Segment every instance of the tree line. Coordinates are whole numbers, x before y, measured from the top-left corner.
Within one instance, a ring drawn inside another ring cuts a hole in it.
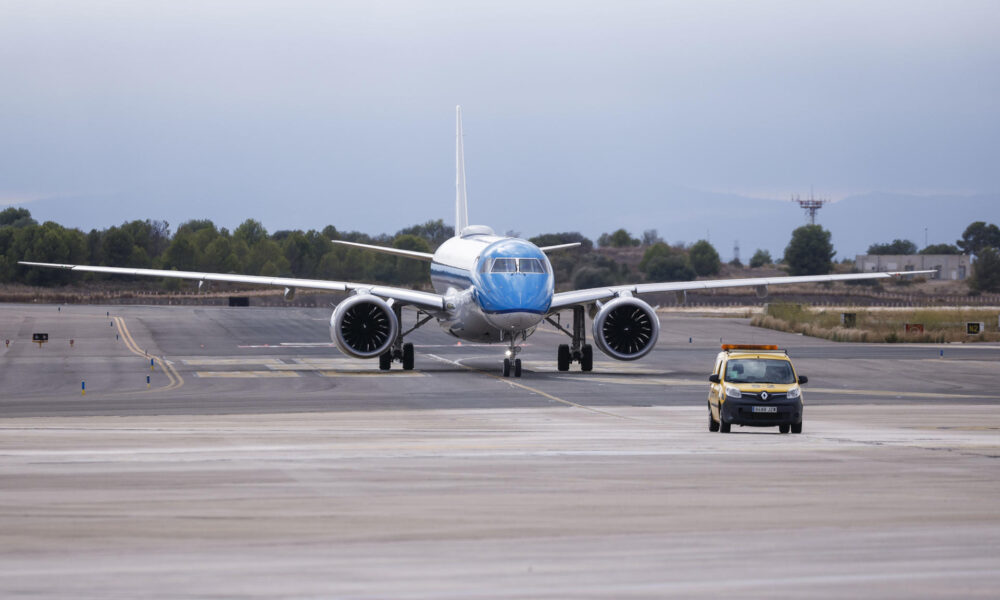
[[[0,212],[0,283],[52,285],[109,279],[107,275],[69,273],[65,271],[24,268],[16,263],[24,261],[212,272],[366,282],[410,286],[424,285],[430,280],[428,263],[334,244],[331,240],[342,240],[431,253],[452,235],[454,229],[439,219],[405,228],[393,234],[371,235],[355,231],[342,232],[331,224],[320,230],[281,230],[269,233],[260,222],[249,218],[231,231],[208,220],[189,220],[172,233],[166,221],[136,220],[88,233],[52,222],[36,223],[27,209],[10,207]],[[601,235],[596,243],[577,232],[547,233],[529,239],[539,247],[576,242],[580,247],[550,254],[557,283],[585,288],[641,281],[685,281],[719,274],[722,264],[717,250],[705,239],[691,244],[668,244],[652,229],[635,238],[625,228]],[[792,275],[831,273],[834,253],[830,232],[815,224],[796,228],[784,253],[782,267]],[[928,246],[923,253],[973,252],[984,267],[1000,262],[1000,229],[995,225],[978,222],[971,224],[956,245]],[[869,251],[904,254],[917,252],[914,243],[896,240],[888,244],[874,244]],[[989,269],[973,275],[983,291],[1000,288],[1000,281],[994,283]],[[759,248],[750,260],[751,268],[773,264],[770,253]],[[623,253],[641,252],[641,261],[623,260]],[[169,278],[163,285],[177,287],[181,282]],[[730,264],[742,266],[736,259]]]

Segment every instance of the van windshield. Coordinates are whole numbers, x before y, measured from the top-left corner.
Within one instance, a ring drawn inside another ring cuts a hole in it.
[[[728,361],[726,365],[725,381],[729,383],[760,383],[791,384],[796,382],[790,363],[784,360],[770,359],[734,359]]]

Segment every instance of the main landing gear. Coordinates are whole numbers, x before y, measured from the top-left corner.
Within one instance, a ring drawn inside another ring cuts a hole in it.
[[[420,312],[418,315],[418,320],[414,326],[405,332],[400,332],[391,345],[384,353],[379,356],[379,369],[383,371],[387,371],[391,369],[391,365],[394,360],[401,361],[403,370],[409,371],[414,369],[414,347],[412,343],[403,343],[403,335],[407,335],[431,320],[433,316]],[[402,323],[402,317],[401,313],[402,305],[393,303],[392,308],[398,321]],[[426,315],[421,318],[422,314]]]
[[[569,331],[558,322],[547,316],[546,320],[552,325],[572,338],[572,344],[563,344],[558,346],[557,357],[557,367],[559,371],[568,371],[570,366],[571,362],[579,362],[582,371],[587,372],[592,371],[593,365],[593,347],[585,342],[585,328],[584,307],[578,306],[573,308],[573,332]]]

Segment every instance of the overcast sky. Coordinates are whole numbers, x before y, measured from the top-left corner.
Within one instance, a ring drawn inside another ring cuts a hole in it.
[[[690,241],[702,235],[671,230],[671,219],[711,192],[781,200],[810,190],[837,199],[873,191],[925,194],[997,194],[1000,190],[1000,1],[551,2],[109,1],[0,1],[0,204],[17,203],[66,225],[101,228],[133,218],[162,218],[175,225],[192,218],[208,218],[231,228],[249,216],[260,219],[269,230],[322,228],[326,224],[378,234],[436,217],[454,221],[454,106],[463,104],[471,221],[528,234],[578,229],[592,238],[612,227],[657,228],[666,237]]]

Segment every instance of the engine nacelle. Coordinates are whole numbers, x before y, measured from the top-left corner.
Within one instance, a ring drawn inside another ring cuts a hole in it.
[[[399,332],[399,322],[389,303],[378,297],[366,294],[352,296],[338,304],[332,314],[330,322],[331,338],[343,353],[356,358],[374,358],[384,353],[391,345]]]
[[[593,339],[598,348],[607,355],[619,360],[635,360],[643,357],[655,347],[659,332],[659,322],[655,311],[645,302],[633,297],[619,297],[608,302],[601,307],[593,318]]]

